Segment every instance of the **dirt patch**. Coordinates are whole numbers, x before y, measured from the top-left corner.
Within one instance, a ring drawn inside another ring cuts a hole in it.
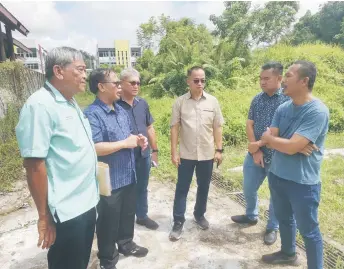
[[[243,213],[243,208],[216,189],[212,186],[209,198],[208,207],[206,215],[211,225],[208,231],[199,230],[192,220],[192,214],[195,201],[196,188],[192,187],[189,194],[187,209],[187,219],[182,239],[177,242],[170,242],[168,236],[172,223],[172,213],[175,184],[161,183],[157,181],[151,181],[149,188],[150,211],[149,215],[161,225],[157,231],[150,231],[140,226],[135,227],[135,242],[150,249],[147,257],[139,259],[130,257],[126,258],[121,256],[117,268],[169,269],[184,269],[188,268],[201,269],[272,268],[290,268],[285,266],[267,266],[260,262],[261,255],[277,250],[280,246],[279,241],[273,246],[267,246],[263,244],[262,238],[264,230],[264,224],[246,228],[233,223],[230,219],[231,215]],[[0,218],[1,227],[0,232],[0,263],[2,269],[40,269],[47,268],[46,257],[46,252],[36,248],[37,234],[35,222],[37,215],[34,208],[29,207]],[[96,238],[95,239],[89,269],[96,269],[98,265]],[[302,263],[305,264],[303,256]],[[307,268],[301,266],[298,268]]]
[[[12,212],[24,207],[24,208],[28,206],[28,202],[30,198],[30,193],[27,186],[27,182],[26,179],[22,179],[15,182],[13,189],[11,192],[0,192],[0,215],[4,215]]]

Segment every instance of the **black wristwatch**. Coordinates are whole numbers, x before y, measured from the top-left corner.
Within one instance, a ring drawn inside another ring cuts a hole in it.
[[[222,149],[216,149],[216,152],[223,153],[225,151]]]
[[[154,150],[153,148],[152,153],[158,152],[157,153],[160,151],[157,149]]]

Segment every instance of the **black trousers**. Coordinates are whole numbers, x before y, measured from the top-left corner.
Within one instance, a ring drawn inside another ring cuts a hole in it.
[[[54,244],[50,248],[48,252],[48,269],[86,269],[88,265],[93,241],[96,221],[96,209],[92,207],[92,209],[77,217],[62,223],[59,220],[56,224],[56,239]]]
[[[203,217],[206,211],[209,189],[213,169],[214,159],[202,161],[193,160],[181,159],[181,163],[178,168],[178,178],[175,195],[173,211],[174,221],[178,221],[185,222],[186,203],[189,190],[192,179],[193,174],[196,168],[197,186],[198,184],[197,190],[196,203],[194,209],[194,216],[197,218]]]
[[[96,230],[98,242],[98,257],[100,261],[100,265],[105,267],[105,269],[113,269],[117,263],[119,258],[119,254],[116,245],[117,242],[118,247],[125,247],[125,245],[132,242],[134,235],[134,228],[136,204],[136,184],[134,183],[122,188],[112,191],[111,196],[101,196],[100,201],[97,207],[98,213],[98,217],[96,226]]]

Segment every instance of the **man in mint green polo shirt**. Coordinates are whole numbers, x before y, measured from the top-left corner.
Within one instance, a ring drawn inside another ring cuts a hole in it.
[[[46,58],[46,84],[30,96],[21,110],[19,122],[15,129],[21,154],[24,160],[29,188],[38,210],[38,231],[39,235],[38,246],[43,248],[49,248],[48,255],[48,269],[86,269],[88,264],[93,240],[96,218],[96,212],[95,208],[99,199],[98,186],[96,180],[96,171],[97,159],[94,147],[90,125],[72,96],[85,90],[86,82],[86,67],[80,52],[74,49],[66,47],[51,49]]]

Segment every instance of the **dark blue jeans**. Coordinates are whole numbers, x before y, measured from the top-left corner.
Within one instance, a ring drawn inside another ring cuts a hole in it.
[[[178,179],[177,183],[176,188],[173,211],[174,221],[178,221],[185,222],[186,202],[188,193],[192,179],[193,174],[196,167],[197,186],[198,184],[196,202],[194,209],[194,214],[195,218],[203,217],[206,211],[209,189],[212,174],[213,166],[213,159],[204,161],[191,160],[181,159],[181,163],[178,168]]]
[[[148,189],[149,176],[151,165],[151,159],[150,157],[144,158],[138,157],[135,162],[136,164],[136,170],[137,184],[136,188],[137,192],[136,203],[136,214],[137,218],[142,219],[148,218],[147,217],[148,211],[148,192],[147,187]]]
[[[299,184],[292,181],[283,179],[270,172],[269,178],[270,189],[275,211],[275,214],[279,223],[280,234],[282,247],[281,248],[282,251],[287,254],[291,254],[295,253],[296,242],[296,223],[298,229],[304,240],[306,249],[307,263],[309,269],[323,269],[323,244],[318,221],[318,208],[320,200],[321,187],[321,183],[313,185],[309,185]]]

